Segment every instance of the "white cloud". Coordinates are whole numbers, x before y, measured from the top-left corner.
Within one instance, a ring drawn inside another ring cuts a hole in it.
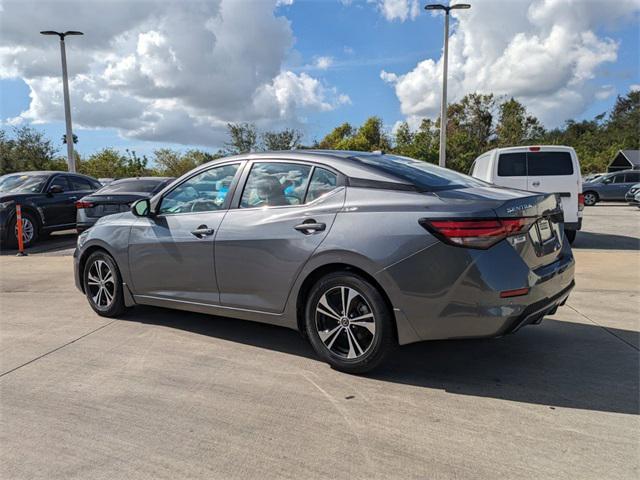
[[[449,101],[454,101],[471,92],[491,93],[517,97],[548,125],[555,126],[580,113],[596,98],[614,94],[608,89],[599,89],[592,83],[602,65],[617,61],[618,42],[597,34],[598,28],[634,18],[640,10],[640,3],[636,0],[622,0],[607,3],[605,9],[601,3],[572,0],[535,0],[531,2],[509,1],[485,1],[475,0],[472,9],[453,14],[457,21],[449,40]],[[419,62],[413,70],[405,73],[381,72],[382,80],[392,85],[400,102],[402,112],[409,118],[434,117],[439,114],[442,72],[442,57],[436,61],[429,59]]]
[[[418,0],[378,0],[378,7],[385,18],[390,21],[399,20],[403,22],[409,19],[414,20],[420,13],[420,4]]]
[[[315,59],[314,64],[315,67],[321,70],[325,70],[332,66],[334,62],[333,58],[329,56],[320,56]]]
[[[604,85],[600,87],[600,88],[595,94],[594,96],[599,100],[605,100],[611,97],[615,94],[616,90],[615,89],[612,85]]]
[[[629,86],[629,90],[632,91],[640,91],[640,84],[633,84]]]
[[[299,74],[284,70],[282,66],[294,41],[289,21],[274,14],[276,0],[256,0],[250,3],[233,0],[183,1],[139,1],[117,2],[104,0],[38,1],[0,1],[3,11],[0,27],[0,78],[23,78],[30,90],[30,106],[14,121],[49,122],[63,120],[58,43],[54,38],[33,34],[34,30],[54,27],[61,30],[74,29],[84,31],[86,36],[69,38],[67,45],[74,124],[87,128],[116,128],[125,137],[189,144],[219,145],[224,137],[227,122],[252,121],[265,128],[287,124],[300,125],[307,111],[329,111],[345,103],[340,92],[306,73]]]

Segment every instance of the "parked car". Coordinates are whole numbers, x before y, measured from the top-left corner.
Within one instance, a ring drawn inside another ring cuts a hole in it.
[[[63,172],[41,171],[31,171],[8,174],[0,177],[0,244],[11,247],[16,245],[17,241],[16,214],[16,204],[21,204],[24,247],[28,247],[35,243],[40,236],[59,230],[71,229],[76,227],[76,214],[75,201],[101,187],[96,179],[83,175]]]
[[[624,201],[626,194],[630,188],[640,181],[640,170],[628,170],[612,173],[602,176],[591,182],[583,184],[584,200],[586,206],[592,206],[601,201]]]
[[[141,198],[149,198],[161,190],[172,181],[174,177],[139,177],[135,178],[127,178],[113,181],[95,192],[77,201],[75,205],[77,210],[76,221],[77,229],[79,233],[92,226],[101,217],[115,213],[129,211],[131,203]]]
[[[593,174],[589,174],[583,177],[583,184],[587,182],[590,182],[602,176],[602,175],[606,175],[603,173],[591,173]]]
[[[564,214],[564,227],[568,238],[571,244],[575,239],[577,231],[581,229],[584,204],[582,194],[582,182],[578,158],[574,149],[569,146],[526,146],[494,149],[483,154],[476,158],[471,168],[470,175],[496,185],[535,192],[556,193],[560,195]]]
[[[637,192],[634,197],[632,204],[640,208],[640,192]]]
[[[130,211],[105,217],[79,236],[74,258],[76,284],[98,315],[117,318],[127,307],[144,304],[259,321],[301,330],[309,340],[319,357],[338,369],[353,373],[369,371],[381,362],[396,345],[434,339],[492,337],[511,333],[528,324],[536,324],[564,303],[574,285],[574,257],[561,225],[561,205],[557,195],[498,188],[477,179],[410,158],[374,153],[307,150],[243,155],[215,160],[190,171],[150,199],[137,200]]]
[[[637,183],[630,188],[625,195],[625,199],[627,202],[634,203],[635,201],[635,197],[639,192],[640,194],[640,183]]]

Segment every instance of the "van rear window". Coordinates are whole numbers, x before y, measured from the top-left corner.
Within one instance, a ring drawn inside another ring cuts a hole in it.
[[[574,172],[572,159],[570,153],[566,152],[530,152],[527,154],[528,164],[528,176],[551,176],[572,175]]]
[[[506,177],[519,176],[527,176],[526,153],[522,152],[523,153],[507,153],[499,155],[498,170],[498,176]]]

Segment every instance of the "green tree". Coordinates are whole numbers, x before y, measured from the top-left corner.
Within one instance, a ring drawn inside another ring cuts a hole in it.
[[[355,132],[354,128],[348,123],[343,123],[343,124],[335,128],[328,134],[319,142],[314,146],[318,147],[316,148],[333,150],[338,148],[338,145],[347,139],[353,136]]]
[[[262,134],[262,139],[264,147],[267,150],[275,151],[282,150],[291,150],[299,147],[303,135],[301,131],[294,129],[285,129],[280,131],[267,131]]]
[[[258,136],[255,125],[248,123],[228,123],[227,126],[228,130],[229,140],[225,145],[226,151],[229,154],[239,154],[251,152],[256,150],[258,145]]]
[[[116,178],[128,176],[127,167],[127,158],[123,155],[119,153],[116,149],[108,147],[97,152],[84,159],[79,163],[78,168],[80,172],[95,178]]]
[[[14,128],[11,136],[4,130],[0,130],[0,173],[3,174],[17,171],[66,169],[66,163],[61,162],[56,156],[57,150],[49,139],[45,138],[44,133],[28,126],[22,126],[24,127]]]
[[[544,138],[546,132],[536,117],[529,115],[525,107],[519,102],[513,98],[502,103],[499,107],[499,117],[498,124],[496,128],[497,140],[497,145],[501,147],[506,146],[512,146],[525,145],[538,142]]]

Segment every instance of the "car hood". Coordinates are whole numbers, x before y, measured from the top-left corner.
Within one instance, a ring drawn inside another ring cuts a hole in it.
[[[10,201],[18,201],[22,199],[26,199],[36,194],[32,193],[20,193],[10,192],[6,193],[0,192],[0,203]]]

